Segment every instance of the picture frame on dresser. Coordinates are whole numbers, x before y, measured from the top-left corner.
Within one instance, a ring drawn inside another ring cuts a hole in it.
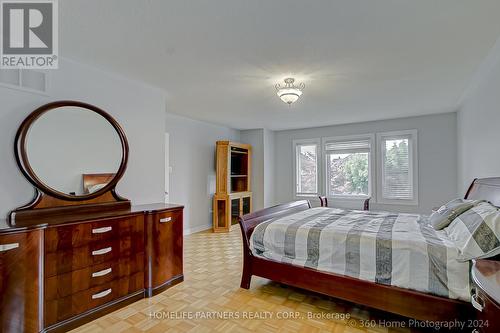
[[[0,220],[0,332],[64,332],[145,297],[151,297],[183,281],[183,205],[156,203],[136,206],[116,192],[116,186],[124,174],[128,163],[129,147],[124,130],[112,116],[98,107],[78,101],[58,101],[41,106],[33,112],[23,121],[16,134],[14,154],[21,172],[34,187],[35,195],[30,203],[13,210],[5,220]],[[64,138],[69,131],[72,136],[69,146]]]

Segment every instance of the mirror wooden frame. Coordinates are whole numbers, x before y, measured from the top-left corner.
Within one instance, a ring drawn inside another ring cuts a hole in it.
[[[128,161],[129,151],[129,145],[125,134],[122,128],[119,124],[113,117],[103,110],[93,105],[83,102],[68,100],[63,100],[46,104],[38,108],[29,115],[21,124],[16,134],[14,144],[14,152],[17,163],[22,173],[26,178],[35,188],[35,197],[32,202],[13,211],[9,215],[9,220],[13,225],[18,220],[25,216],[31,215],[32,211],[42,209],[46,210],[48,214],[62,210],[79,210],[84,209],[88,211],[93,206],[104,206],[125,208],[130,207],[130,201],[118,195],[115,190],[117,184],[125,173]],[[32,126],[42,115],[55,109],[68,106],[71,107],[80,107],[91,111],[101,116],[110,123],[118,135],[122,146],[122,157],[119,168],[114,177],[107,185],[95,192],[82,195],[70,195],[56,190],[47,185],[37,176],[29,162],[27,151],[27,138],[29,131]]]
[[[73,201],[80,201],[92,199],[104,194],[106,192],[114,189],[119,180],[121,179],[127,167],[129,148],[126,136],[122,128],[113,117],[103,110],[93,105],[81,102],[68,100],[66,101],[60,101],[49,103],[38,108],[33,112],[23,121],[16,134],[15,141],[15,154],[16,160],[21,171],[31,184],[44,193],[59,199]],[[101,116],[110,123],[119,136],[122,148],[122,157],[119,168],[114,177],[108,184],[101,189],[92,193],[80,195],[70,195],[56,190],[47,185],[37,176],[29,162],[29,158],[27,154],[27,136],[31,127],[42,115],[55,109],[67,107],[80,107],[94,112]]]

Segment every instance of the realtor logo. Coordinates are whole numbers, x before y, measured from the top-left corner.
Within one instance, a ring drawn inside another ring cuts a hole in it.
[[[1,58],[0,67],[5,68],[28,68],[51,69],[58,68],[58,45],[57,32],[58,24],[57,0],[33,0],[29,1],[11,0],[0,0],[1,14]]]

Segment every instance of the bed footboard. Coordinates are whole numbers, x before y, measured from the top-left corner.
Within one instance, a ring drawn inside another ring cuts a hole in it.
[[[284,216],[300,211],[311,208],[310,202],[307,200],[301,200],[278,205],[254,212],[243,216],[239,218],[239,223],[241,228],[243,243],[243,272],[241,282],[241,287],[249,290],[252,274],[252,260],[253,256],[250,249],[250,237],[256,226],[263,222],[275,217]]]

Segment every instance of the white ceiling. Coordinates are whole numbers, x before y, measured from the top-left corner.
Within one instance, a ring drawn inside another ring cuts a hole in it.
[[[209,0],[60,0],[60,55],[163,88],[168,93],[167,111],[196,119],[218,123],[241,129],[258,128],[283,129],[335,124],[453,111],[465,88],[500,34],[500,0]],[[273,85],[290,75],[307,84],[303,97],[290,107],[278,100]]]

